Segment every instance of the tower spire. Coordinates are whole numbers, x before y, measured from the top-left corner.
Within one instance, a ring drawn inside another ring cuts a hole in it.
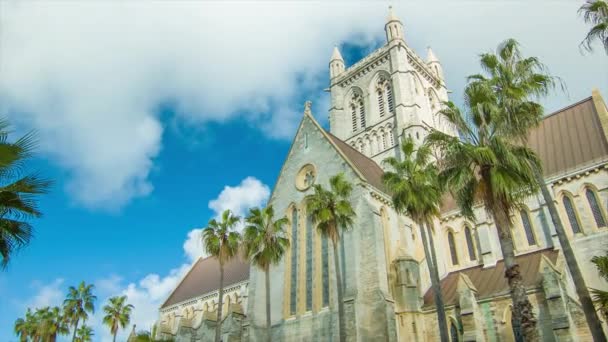
[[[386,24],[385,23],[385,28],[387,40],[388,44],[395,40],[404,40],[403,28],[403,24],[394,13],[392,6],[389,6],[389,11]]]
[[[343,72],[345,71],[345,65],[344,60],[337,46],[335,46],[333,50],[332,56],[331,56],[329,65],[330,71],[330,79],[334,79],[333,78],[338,76]]]
[[[429,45],[427,48],[427,57],[426,62],[431,68],[438,78],[443,79],[443,70],[441,64],[439,60],[435,55],[433,51]]]

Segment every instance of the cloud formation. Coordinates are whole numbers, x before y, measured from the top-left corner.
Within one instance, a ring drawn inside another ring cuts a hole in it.
[[[261,206],[265,204],[270,194],[270,188],[257,179],[251,176],[244,179],[236,186],[225,186],[217,197],[209,202],[208,207],[214,211],[214,218],[219,218],[222,212],[228,209],[232,211],[236,216],[244,217],[250,208]],[[186,255],[190,261],[195,261],[199,257],[204,256],[201,238],[201,228],[196,228],[189,232],[183,246]]]
[[[159,118],[159,108],[168,104],[176,111],[177,119],[187,124],[198,125],[211,121],[220,122],[240,117],[276,139],[291,137],[302,108],[298,97],[318,84],[320,75],[324,75],[333,43],[355,34],[362,45],[375,37],[364,32],[378,32],[378,20],[373,31],[369,25],[370,21],[353,20],[364,15],[369,16],[369,6],[324,5],[325,11],[319,11],[317,4],[302,2],[297,3],[147,2],[0,2],[1,45],[0,50],[0,108],[25,128],[34,128],[40,132],[44,152],[69,172],[68,191],[79,204],[93,208],[118,209],[134,198],[149,194],[153,189],[148,176],[162,145],[163,124]],[[375,6],[372,12],[380,14],[381,8]]]

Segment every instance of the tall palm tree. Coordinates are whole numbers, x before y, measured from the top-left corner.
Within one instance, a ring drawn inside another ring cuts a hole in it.
[[[401,145],[402,161],[392,156],[383,161],[390,169],[383,174],[383,181],[392,194],[392,201],[395,208],[398,212],[410,216],[419,227],[421,232],[426,260],[430,275],[437,313],[441,341],[449,341],[446,317],[442,293],[440,287],[437,262],[433,254],[435,248],[432,239],[428,244],[425,225],[430,226],[434,217],[438,215],[442,197],[442,191],[439,184],[437,168],[431,159],[431,148],[427,145],[422,145],[416,151],[414,141],[410,138],[406,138]],[[428,237],[432,237],[431,232]]]
[[[545,96],[555,87],[559,80],[548,74],[544,65],[535,57],[523,58],[519,43],[511,38],[499,44],[496,54],[488,53],[481,55],[481,65],[487,75],[474,75],[470,79],[474,85],[489,87],[494,94],[501,117],[509,123],[508,127],[514,140],[518,140],[526,144],[530,129],[538,125],[544,116],[544,108],[533,99]],[[595,309],[588,289],[566,233],[554,200],[539,168],[533,168],[534,174],[551,217],[569,270],[572,276],[573,282],[594,340],[607,340]]]
[[[465,90],[464,113],[451,102],[446,103],[446,108],[440,112],[460,131],[461,138],[451,136],[433,129],[427,137],[427,142],[438,149],[442,154],[440,180],[452,193],[465,217],[474,218],[473,207],[479,200],[493,218],[496,225],[505,266],[505,276],[508,282],[513,303],[513,323],[516,339],[532,341],[537,339],[536,321],[531,303],[528,299],[519,268],[515,260],[513,241],[510,233],[512,212],[530,192],[535,191],[538,186],[534,174],[534,168],[540,168],[540,161],[534,152],[528,148],[514,143],[504,134],[508,129],[508,123],[501,114],[495,100],[494,93],[488,88],[474,83],[468,85]]]
[[[597,289],[592,289],[594,299],[598,304],[598,309],[604,318],[608,320],[608,291],[605,291]],[[595,265],[600,277],[606,281],[608,281],[608,252],[604,256],[594,256],[590,261]]]
[[[255,208],[250,209],[249,215],[245,220],[247,225],[244,230],[243,235],[243,245],[246,256],[250,259],[252,264],[260,268],[265,274],[266,306],[266,329],[267,341],[271,341],[271,323],[270,300],[270,283],[269,270],[271,265],[276,265],[282,258],[290,244],[283,226],[290,223],[286,216],[274,221],[274,209],[271,205],[263,209]]]
[[[26,173],[24,164],[31,157],[36,146],[35,133],[29,133],[13,142],[8,141],[10,130],[10,126],[6,120],[0,118],[0,257],[0,267],[5,268],[14,252],[20,248],[28,244],[32,236],[32,225],[26,221],[30,218],[40,217],[42,213],[38,210],[36,200],[37,196],[48,192],[52,183],[33,173]]]
[[[346,341],[345,318],[342,272],[339,260],[338,248],[341,237],[341,231],[351,230],[356,214],[351,204],[350,199],[353,189],[353,185],[346,180],[343,173],[339,173],[329,179],[330,187],[329,191],[319,184],[313,186],[314,193],[306,196],[305,200],[308,214],[322,236],[331,240],[333,249],[334,263],[338,304],[339,332],[340,342]]]
[[[77,331],[76,337],[74,341],[77,342],[91,342],[94,335],[95,335],[92,328],[83,324]]]
[[[25,318],[18,318],[15,322],[14,327],[14,331],[17,336],[19,336],[21,342],[29,341],[29,339],[33,340],[36,333],[36,329],[38,325],[38,323],[35,315],[32,313],[29,307],[26,312]]]
[[[234,215],[230,210],[225,210],[222,214],[219,223],[215,218],[209,221],[207,227],[203,229],[202,234],[203,244],[206,252],[210,255],[218,259],[220,266],[220,285],[218,295],[218,309],[217,322],[215,336],[215,341],[220,342],[221,336],[222,310],[223,302],[224,268],[225,264],[237,255],[239,251],[241,237],[239,233],[233,230],[240,221],[239,217]]]
[[[594,40],[599,40],[603,46],[606,53],[608,54],[608,2],[605,0],[588,0],[579,8],[578,13],[583,15],[583,18],[586,23],[593,26],[587,34],[585,38],[579,45],[588,51],[592,51],[592,44]]]
[[[85,323],[88,318],[88,313],[94,313],[94,303],[97,297],[92,293],[94,286],[93,284],[86,284],[83,280],[77,288],[72,286],[69,287],[67,297],[64,301],[64,313],[73,325],[73,334],[72,341],[75,341],[78,326],[80,319]]]
[[[109,298],[109,304],[104,306],[103,310],[105,314],[102,321],[109,328],[111,333],[113,336],[113,341],[115,342],[117,334],[119,328],[125,329],[130,321],[132,311],[134,306],[126,303],[128,297],[123,295],[119,297],[117,296]]]

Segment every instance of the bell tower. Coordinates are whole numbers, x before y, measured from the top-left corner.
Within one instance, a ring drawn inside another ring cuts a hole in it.
[[[382,161],[390,156],[400,157],[399,143],[406,136],[412,137],[417,144],[422,143],[430,127],[455,135],[456,131],[439,112],[443,102],[448,100],[441,64],[432,50],[428,49],[426,61],[421,58],[406,43],[404,25],[390,6],[385,25],[386,44],[354,64],[347,67],[345,61],[338,48],[334,48],[329,65],[331,102],[329,119],[331,133],[372,159],[382,166]]]

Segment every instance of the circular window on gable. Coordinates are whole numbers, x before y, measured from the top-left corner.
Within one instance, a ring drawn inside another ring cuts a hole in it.
[[[311,164],[305,164],[299,171],[296,177],[295,183],[297,190],[304,191],[310,188],[314,184],[316,177],[316,171],[315,167]]]

